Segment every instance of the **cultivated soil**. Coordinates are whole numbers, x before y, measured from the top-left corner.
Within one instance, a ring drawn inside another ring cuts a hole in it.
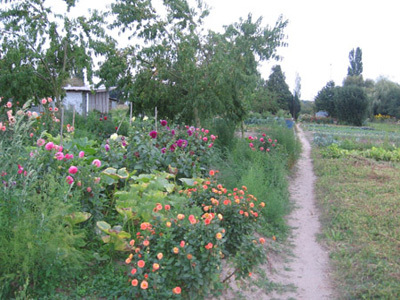
[[[315,178],[311,157],[311,147],[302,129],[296,124],[296,130],[302,145],[302,154],[295,167],[293,175],[290,180],[290,196],[294,209],[287,218],[287,222],[291,229],[291,234],[288,240],[284,244],[272,240],[265,244],[268,252],[268,261],[252,277],[251,282],[236,282],[232,279],[229,284],[230,288],[221,296],[214,299],[299,299],[310,300],[335,299],[329,277],[330,271],[328,253],[321,244],[317,241],[317,237],[320,232],[319,212],[315,202],[314,187]]]

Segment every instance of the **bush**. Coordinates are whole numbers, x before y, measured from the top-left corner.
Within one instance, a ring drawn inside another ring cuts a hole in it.
[[[364,91],[362,88],[354,85],[336,88],[335,97],[335,104],[337,115],[339,120],[348,124],[356,126],[362,126],[367,117],[368,109],[368,100]]]

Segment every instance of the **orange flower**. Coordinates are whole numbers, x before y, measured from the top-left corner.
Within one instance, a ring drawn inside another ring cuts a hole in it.
[[[159,264],[155,263],[153,265],[153,271],[155,271],[159,269],[160,268]]]
[[[148,245],[149,247],[149,241],[148,240],[144,240],[143,243],[143,245],[147,247]]]
[[[265,243],[265,239],[264,238],[260,238],[259,241],[262,245],[263,244]]]
[[[166,226],[169,227],[171,227],[172,223],[171,225],[171,222],[167,221],[169,222],[166,222]]]
[[[158,253],[157,256],[157,257],[160,261],[163,257],[163,253]]]
[[[149,228],[151,226],[150,223],[146,222],[142,222],[140,226],[141,230],[145,230]]]
[[[213,244],[212,243],[209,243],[204,247],[208,250],[213,248]]]
[[[134,275],[137,271],[136,267],[135,269],[134,267],[131,271],[131,274]]]
[[[209,225],[211,223],[211,219],[209,218],[208,218],[204,220],[205,225]]]
[[[216,235],[216,239],[219,240],[221,240],[222,239],[222,235],[219,231]]]
[[[252,202],[248,205],[252,208],[254,207],[254,203]]]
[[[181,292],[181,288],[180,287],[176,287],[172,290],[174,294],[180,294]]]
[[[191,260],[193,258],[192,254],[187,254],[187,259]]]
[[[144,280],[140,283],[142,284],[139,286],[143,289],[147,289],[148,287],[148,282]]]
[[[138,280],[137,279],[133,279],[131,283],[133,287],[134,286],[137,286],[138,284]]]
[[[165,210],[168,210],[166,211],[170,210],[170,204],[169,206],[168,204],[164,206]]]
[[[129,243],[131,247],[132,246],[133,247],[135,243],[135,240],[131,240]]]
[[[243,210],[240,210],[239,212],[242,216],[244,214]]]
[[[276,241],[276,237],[274,236],[271,238],[275,241]]]
[[[203,185],[203,189],[208,189],[208,186],[207,185]]]
[[[183,220],[185,218],[184,214],[178,214],[177,217],[179,220]]]
[[[143,260],[139,260],[138,263],[138,267],[143,268],[145,266],[145,262]]]
[[[195,224],[197,222],[194,216],[195,215],[190,215],[189,218],[188,218],[191,224]]]
[[[179,248],[175,247],[173,249],[173,253],[178,254],[179,252]]]
[[[183,247],[181,248],[185,247],[185,241],[182,240],[180,243],[180,247]]]
[[[226,205],[227,205],[231,202],[227,199],[225,200],[224,200],[223,204]]]
[[[263,202],[261,202],[260,205],[261,207],[265,207],[265,203]]]
[[[220,220],[224,219],[223,218],[222,214],[218,214],[218,219]]]
[[[214,170],[210,170],[209,173],[210,176],[214,176],[215,175],[215,171]]]
[[[159,212],[160,209],[161,211],[163,207],[162,204],[158,203],[156,204],[156,208]]]
[[[130,264],[131,263],[131,259],[129,258],[128,257],[125,261],[126,264]]]

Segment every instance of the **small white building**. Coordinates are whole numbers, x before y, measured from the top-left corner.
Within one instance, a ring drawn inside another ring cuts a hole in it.
[[[67,86],[63,88],[66,90],[66,95],[63,101],[64,107],[69,110],[73,110],[75,108],[76,112],[82,115],[87,115],[91,111],[96,110],[102,113],[107,114],[113,108],[117,106],[117,100],[109,97],[109,91],[103,85],[96,89],[89,86]]]

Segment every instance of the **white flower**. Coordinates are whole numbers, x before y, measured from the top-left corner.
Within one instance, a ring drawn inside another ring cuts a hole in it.
[[[111,135],[110,138],[110,139],[115,140],[118,138],[118,134],[116,133],[115,133]]]
[[[146,116],[144,116],[143,121],[149,120],[148,119],[148,117]]]
[[[131,121],[134,122],[136,118],[137,117],[132,117]]]

